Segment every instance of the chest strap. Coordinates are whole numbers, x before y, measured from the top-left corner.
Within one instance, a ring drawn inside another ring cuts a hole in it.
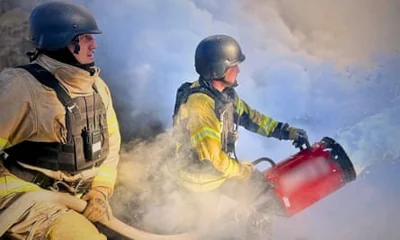
[[[65,106],[68,111],[78,114],[79,111],[78,111],[76,103],[75,103],[66,91],[60,84],[58,80],[48,71],[38,64],[29,64],[25,65],[18,66],[18,68],[24,69],[30,73],[42,84],[48,87],[53,89],[56,93],[57,97],[61,103]]]

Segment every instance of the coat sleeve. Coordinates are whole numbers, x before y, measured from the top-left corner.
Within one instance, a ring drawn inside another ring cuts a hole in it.
[[[239,117],[239,125],[243,126],[247,130],[257,133],[263,136],[270,137],[275,137],[279,138],[278,135],[280,134],[282,123],[277,121],[270,117],[261,113],[258,111],[250,107],[247,103],[242,100],[236,95],[235,98],[235,104],[236,112]]]
[[[191,145],[196,151],[201,161],[210,161],[215,168],[227,177],[240,177],[244,174],[241,163],[235,159],[229,157],[226,153],[222,151],[221,136],[222,131],[220,122],[217,118],[214,111],[214,101],[209,96],[199,93],[190,96],[186,105],[188,121],[187,127],[190,134]]]
[[[106,108],[107,120],[109,139],[109,152],[108,156],[99,168],[99,172],[98,173],[93,180],[92,187],[107,187],[112,191],[114,187],[117,176],[117,169],[119,161],[119,155],[121,140],[118,121],[115,111],[113,107],[111,95],[109,90],[105,83],[101,81],[103,86],[103,91],[99,93],[103,99]]]
[[[33,99],[34,97],[30,87],[26,80],[21,73],[17,72],[22,70],[9,68],[0,73],[0,151],[4,150],[25,140],[37,133],[37,116]]]

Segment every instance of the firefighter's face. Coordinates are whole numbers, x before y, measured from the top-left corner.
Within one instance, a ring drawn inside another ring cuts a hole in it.
[[[95,61],[94,54],[95,50],[97,47],[97,43],[95,39],[92,34],[84,34],[78,36],[79,41],[80,49],[78,54],[75,54],[74,51],[75,46],[71,43],[68,47],[75,57],[80,64],[89,64],[94,62]]]
[[[235,66],[230,68],[226,71],[225,80],[225,81],[228,86],[226,87],[232,87],[237,86],[237,75],[239,74],[240,70],[238,65]]]

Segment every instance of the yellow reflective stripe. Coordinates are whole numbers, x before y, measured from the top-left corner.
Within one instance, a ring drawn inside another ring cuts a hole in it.
[[[117,170],[116,169],[107,167],[100,167],[100,169],[98,173],[93,180],[93,182],[106,182],[112,184],[113,186],[116,178],[117,172]]]
[[[268,125],[270,125],[267,130],[267,134],[270,135],[271,133],[275,128],[278,122],[274,120]]]
[[[273,119],[269,117],[265,117],[261,124],[260,125],[260,129],[259,127],[258,133],[262,133],[266,135],[269,135],[273,128],[274,128],[276,121],[272,120]]]
[[[116,168],[112,167],[104,166],[100,166],[99,169],[99,173],[103,173],[116,174],[117,171]]]
[[[115,115],[114,116],[107,119],[108,133],[111,134],[112,134],[118,131],[119,129],[118,121]]]
[[[239,164],[235,161],[237,160],[231,159],[229,159],[229,163],[224,172],[228,175],[232,175],[238,173],[239,171]]]
[[[0,150],[4,149],[10,146],[12,144],[6,139],[0,138]]]
[[[40,190],[42,189],[38,186],[32,183],[21,180],[13,176],[9,175],[1,177],[0,178],[0,197],[4,196],[12,192],[20,192],[35,191]]]
[[[180,170],[179,171],[179,175],[177,183],[181,186],[192,191],[197,192],[203,192],[210,191],[220,186],[227,178],[226,176],[222,175],[218,175],[207,173],[196,173],[188,172],[182,169]]]
[[[243,114],[245,106],[244,108],[244,104],[243,101],[239,99],[236,107],[236,111],[239,115],[240,116]]]
[[[175,149],[175,151],[177,154],[183,145],[179,143],[177,143]]]
[[[116,125],[112,125],[112,127],[108,127],[108,132],[110,135],[116,133],[119,129],[119,128],[118,124],[114,124]]]
[[[93,181],[108,182],[114,182],[114,180],[116,176],[115,174],[103,173],[98,173],[94,179]]]
[[[204,128],[203,128],[194,134],[192,135],[191,140],[192,145],[194,146],[198,143],[206,138],[209,138],[217,140],[218,142],[222,141],[220,139],[220,134],[216,131],[213,129],[206,127]]]

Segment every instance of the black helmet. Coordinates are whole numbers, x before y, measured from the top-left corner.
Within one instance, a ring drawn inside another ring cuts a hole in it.
[[[31,41],[37,49],[51,51],[62,49],[68,46],[75,36],[82,34],[98,34],[102,33],[98,27],[95,19],[91,13],[84,7],[68,2],[55,1],[42,4],[34,8],[29,19]]]
[[[198,45],[195,52],[195,67],[198,74],[204,78],[210,80],[216,79],[220,79],[224,78],[227,69],[236,65],[240,63],[245,60],[245,56],[242,52],[240,46],[237,41],[233,38],[229,36],[223,35],[214,35],[206,38],[201,41]]]

